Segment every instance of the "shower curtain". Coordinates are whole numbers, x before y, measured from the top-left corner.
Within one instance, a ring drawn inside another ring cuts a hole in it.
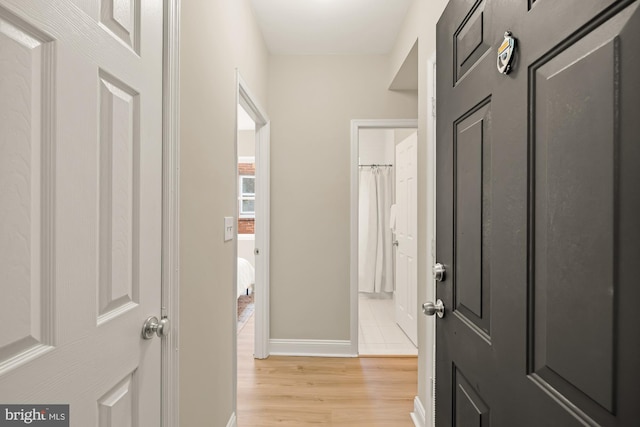
[[[366,167],[360,167],[359,206],[359,291],[369,293],[394,292],[394,283],[392,257],[392,238],[389,221],[392,193],[390,167]]]

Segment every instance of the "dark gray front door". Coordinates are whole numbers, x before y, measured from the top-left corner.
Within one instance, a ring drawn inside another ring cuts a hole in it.
[[[437,26],[438,101],[437,136],[437,258],[447,269],[445,280],[437,285],[437,294],[447,307],[445,317],[437,320],[436,418],[438,426],[481,427],[493,426],[524,427],[599,425],[608,426],[640,426],[640,1],[570,0],[451,0]],[[512,72],[506,76],[497,72],[497,52],[508,29],[518,41]]]

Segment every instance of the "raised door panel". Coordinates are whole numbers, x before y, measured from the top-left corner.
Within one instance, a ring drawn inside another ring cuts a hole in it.
[[[572,410],[573,416],[591,425],[616,413],[616,384],[617,326],[622,321],[616,308],[619,290],[619,206],[620,136],[619,125],[622,76],[619,71],[621,42],[620,32],[637,13],[637,3],[596,27],[565,48],[552,53],[531,71],[533,92],[530,101],[533,160],[530,214],[533,229],[531,245],[533,258],[530,280],[529,310],[533,315],[529,330],[529,370],[535,382],[561,402],[569,402],[581,409]]]
[[[488,98],[455,123],[454,148],[454,233],[455,238],[453,284],[455,311],[458,317],[486,340],[490,341],[490,268],[491,208],[491,106]]]
[[[98,409],[98,427],[137,427],[140,425],[139,420],[139,391],[137,369],[119,382],[99,399],[97,403]]]
[[[456,427],[488,427],[491,425],[490,420],[490,410],[476,389],[469,382],[462,373],[458,367],[454,365],[453,370],[453,375],[454,405],[453,414],[454,420],[453,425]]]
[[[140,0],[101,0],[100,19],[100,24],[112,34],[116,38],[136,53],[140,55],[140,30],[141,32]]]
[[[0,242],[0,270],[2,274],[2,297],[0,301],[0,320],[5,327],[0,328],[0,374],[35,356],[54,344],[55,319],[54,280],[51,273],[54,254],[52,222],[54,205],[52,201],[54,165],[52,155],[54,142],[52,126],[54,112],[51,82],[54,57],[51,39],[0,7]]]
[[[99,255],[100,259],[98,323],[101,323],[136,305],[139,301],[139,211],[139,105],[137,92],[107,73],[100,72],[100,243]]]
[[[454,35],[453,49],[454,65],[454,83],[460,81],[490,49],[491,43],[486,37],[485,19],[484,10],[486,2],[478,0],[473,6],[470,12],[457,29]]]

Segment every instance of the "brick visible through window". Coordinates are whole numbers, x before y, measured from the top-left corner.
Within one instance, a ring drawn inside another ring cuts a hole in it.
[[[255,234],[255,227],[254,229],[255,220],[252,218],[240,218],[238,221],[238,234]]]
[[[239,163],[238,166],[238,174],[242,176],[242,175],[249,176],[255,176],[255,164],[251,163]]]
[[[255,234],[255,227],[254,229],[255,219],[253,218],[238,218],[238,234]],[[238,163],[238,176],[255,176],[255,163]]]

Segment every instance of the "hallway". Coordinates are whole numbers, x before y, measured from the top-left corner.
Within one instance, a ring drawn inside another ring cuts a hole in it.
[[[238,427],[299,426],[313,425],[352,427],[361,426],[400,427],[413,425],[409,415],[413,408],[413,400],[417,390],[417,358],[354,358],[274,357],[264,360],[253,360],[253,336],[254,320],[253,316],[238,334]]]

